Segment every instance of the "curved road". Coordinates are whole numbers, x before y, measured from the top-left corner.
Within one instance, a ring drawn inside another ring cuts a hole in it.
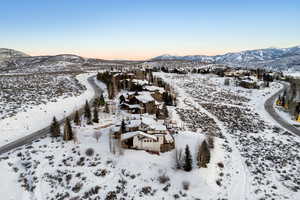
[[[29,135],[23,137],[7,144],[1,147],[0,148],[0,154],[6,153],[7,152],[13,149],[29,143],[44,136],[45,136],[50,133],[50,126],[44,128]],[[94,77],[96,76],[92,76],[88,78],[88,82],[90,83],[93,88],[95,92],[94,98],[91,100],[89,101],[91,102],[93,101],[95,97],[99,97],[100,96],[102,92],[100,88],[95,84]],[[79,110],[80,115],[82,115],[84,112],[84,106],[82,106]],[[75,112],[66,117],[72,118],[75,114]],[[65,118],[61,120],[58,122],[61,124],[64,122]]]
[[[264,104],[265,109],[274,120],[284,128],[289,131],[295,134],[296,135],[300,136],[300,130],[295,127],[291,124],[286,121],[281,117],[279,116],[275,110],[274,105],[274,103],[279,95],[281,93],[290,86],[287,85],[289,84],[283,83],[281,83],[285,86],[282,89],[273,95],[268,99],[267,100]]]

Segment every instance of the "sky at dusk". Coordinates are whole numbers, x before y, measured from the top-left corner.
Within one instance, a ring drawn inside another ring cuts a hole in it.
[[[92,57],[108,59],[146,59],[163,54],[186,55],[213,55],[243,50],[273,47],[288,47],[300,45],[300,0],[253,0],[249,1],[225,0],[196,1],[188,0],[159,0],[111,0],[107,1],[101,0],[44,0],[11,0],[0,2],[0,48],[10,48],[22,51],[31,55],[52,55],[66,53],[76,54],[85,57]]]

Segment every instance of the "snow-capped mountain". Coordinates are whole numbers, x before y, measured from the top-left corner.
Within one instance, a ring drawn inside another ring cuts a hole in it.
[[[277,70],[292,70],[300,71],[300,46],[296,46],[289,48],[272,48],[253,50],[249,50],[233,53],[227,53],[222,55],[212,56],[199,55],[187,56],[180,56],[164,55],[156,57],[150,60],[195,60],[212,63],[228,64],[232,66],[241,67],[260,67],[272,69]]]

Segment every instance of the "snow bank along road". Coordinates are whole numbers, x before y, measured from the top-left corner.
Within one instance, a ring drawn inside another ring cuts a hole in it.
[[[300,130],[295,127],[289,123],[287,122],[276,113],[274,106],[273,106],[276,99],[278,95],[284,91],[284,90],[288,88],[288,86],[286,83],[282,83],[284,87],[279,91],[273,95],[268,99],[267,100],[264,105],[265,109],[275,121],[279,124],[284,128],[289,131],[295,134],[296,135],[300,136]]]
[[[23,137],[5,145],[1,147],[0,148],[0,154],[2,154],[11,150],[18,147],[28,143],[32,142],[32,141],[47,135],[49,132],[50,134],[50,126],[49,126],[42,129],[31,134]],[[95,96],[94,97],[90,102],[92,102],[95,97],[99,97],[100,96],[102,92],[95,82],[94,76],[92,76],[88,78],[89,85],[90,83],[95,92]],[[79,113],[82,115],[84,111],[84,105],[83,107],[79,109]],[[75,114],[75,112],[67,116],[72,119]],[[65,119],[63,119],[58,122],[61,124],[63,123]]]

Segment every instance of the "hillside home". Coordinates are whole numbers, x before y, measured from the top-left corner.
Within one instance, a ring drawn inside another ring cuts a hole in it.
[[[144,113],[155,114],[157,109],[157,105],[158,105],[155,100],[151,95],[149,92],[147,92],[143,91],[145,92],[133,93],[129,93],[125,95],[124,94],[125,100],[125,102],[124,102],[120,105],[121,109],[127,110],[130,113],[136,114],[138,113],[142,114]]]
[[[150,134],[140,131],[137,131],[133,132],[128,132],[124,134],[121,135],[121,144],[123,148],[127,148],[143,150],[154,152],[165,152],[175,148],[175,142],[173,137],[169,134],[156,134],[154,135]]]
[[[163,101],[163,94],[165,91],[165,89],[161,87],[153,86],[151,86],[147,85],[143,87],[143,89],[150,92],[152,97],[157,101]]]

